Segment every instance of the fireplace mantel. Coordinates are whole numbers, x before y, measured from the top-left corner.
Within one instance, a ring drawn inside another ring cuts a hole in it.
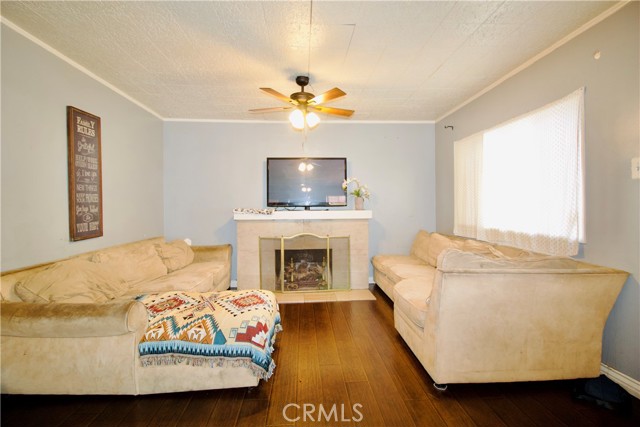
[[[368,289],[369,277],[368,236],[369,221],[373,216],[371,210],[312,210],[308,211],[275,211],[272,215],[234,213],[237,233],[237,273],[238,289],[260,289],[260,275],[259,242],[261,237],[272,237],[291,236],[302,233],[310,233],[322,236],[342,236],[350,238],[350,277],[351,289]]]
[[[372,218],[372,210],[307,210],[309,211],[300,210],[298,211],[276,211],[271,214],[252,214],[234,213],[234,221],[254,221],[307,220],[342,220],[363,219],[367,220]]]

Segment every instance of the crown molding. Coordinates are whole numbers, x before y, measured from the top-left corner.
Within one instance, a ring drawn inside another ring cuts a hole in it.
[[[436,119],[432,120],[407,121],[395,120],[374,120],[370,121],[360,120],[330,121],[324,121],[324,123],[351,124],[435,124],[472,102],[510,78],[522,71],[589,29],[601,22],[627,5],[632,0],[622,0],[607,10],[583,25],[549,47],[511,71],[504,76]],[[0,22],[70,65],[164,122],[195,122],[218,123],[289,123],[285,120],[280,121],[258,120],[234,120],[165,118],[139,101],[60,52],[51,46],[29,33],[5,17],[0,15]]]
[[[47,51],[86,75],[100,83],[121,96],[164,122],[184,122],[207,123],[243,123],[278,124],[289,123],[288,120],[247,120],[203,119],[175,118],[165,118],[139,101],[129,95],[115,86],[68,57],[59,51],[17,25],[3,16],[0,16],[0,23],[5,25],[11,29]],[[364,121],[366,120],[345,120],[339,121],[323,120],[322,123],[327,124],[430,124],[435,124],[435,121],[431,120],[420,121],[380,120]]]
[[[149,113],[161,120],[164,120],[159,114],[129,95],[118,88],[60,52],[51,46],[34,36],[3,16],[0,16],[0,23],[6,26],[29,40],[65,62],[108,88]]]
[[[529,67],[541,59],[567,43],[612,15],[628,4],[632,0],[624,0],[617,3],[613,6],[556,42],[549,47],[514,69],[490,85],[480,91],[468,99],[436,119],[435,121],[439,122],[485,94],[520,72]]]
[[[251,120],[229,119],[225,120],[221,119],[200,119],[178,118],[166,118],[162,120],[168,122],[187,122],[210,123],[238,123],[245,124],[249,123],[268,124],[290,124],[288,120]],[[322,120],[319,124],[336,124],[340,125],[359,124],[435,124],[435,120],[425,120],[421,121],[413,120],[409,121],[393,120],[350,120],[346,119],[341,121],[335,120]]]

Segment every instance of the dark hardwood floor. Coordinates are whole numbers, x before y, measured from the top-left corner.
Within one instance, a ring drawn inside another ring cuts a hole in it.
[[[638,400],[634,400],[633,411],[625,415],[584,402],[571,400],[573,381],[501,384],[451,385],[446,392],[435,391],[430,378],[394,329],[392,303],[376,288],[377,301],[343,302],[280,305],[284,331],[278,336],[275,355],[277,366],[273,378],[252,389],[236,389],[140,396],[33,396],[3,395],[1,403],[1,426],[152,426],[371,426],[375,427],[444,426],[639,426],[640,421]]]

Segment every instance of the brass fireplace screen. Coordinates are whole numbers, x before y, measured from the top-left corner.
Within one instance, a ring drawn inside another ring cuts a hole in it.
[[[309,233],[302,233],[287,237],[260,237],[260,270],[261,288],[273,291],[294,292],[336,290],[350,290],[349,243],[349,237],[337,236],[321,236]]]

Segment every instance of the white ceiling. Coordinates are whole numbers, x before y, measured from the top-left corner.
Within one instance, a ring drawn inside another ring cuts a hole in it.
[[[347,96],[328,105],[357,110],[350,120],[429,121],[437,119],[610,8],[618,2],[582,1],[408,1],[358,2],[314,0],[312,8],[311,45],[309,50],[310,1],[198,2],[176,1],[154,2],[1,2],[1,13],[3,17],[90,71],[161,117],[168,119],[257,120],[284,120],[287,113],[251,114],[248,109],[286,105],[260,91],[258,87],[270,87],[286,95],[299,90],[294,81],[296,75],[305,75],[310,71],[311,85],[306,89],[317,95],[336,86],[347,92]]]

